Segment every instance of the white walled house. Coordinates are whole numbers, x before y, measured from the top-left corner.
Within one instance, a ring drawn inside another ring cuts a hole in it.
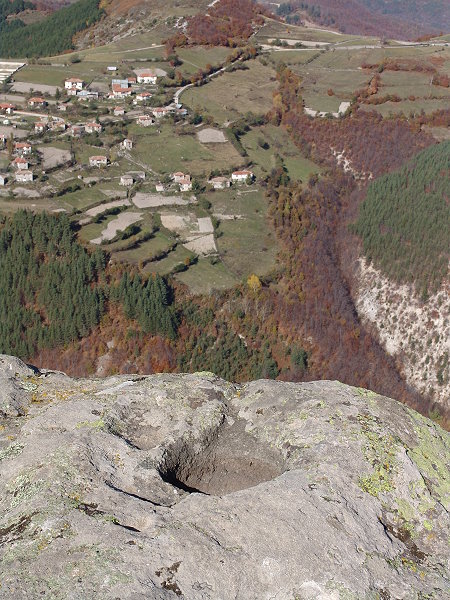
[[[88,133],[101,133],[102,131],[102,125],[98,123],[94,122],[90,123],[86,123],[85,126],[85,132]]]
[[[101,156],[91,156],[89,159],[89,165],[92,167],[100,167],[107,166],[108,162],[107,156],[103,156],[99,155]]]
[[[84,81],[78,78],[69,78],[71,79],[66,79],[64,85],[66,90],[73,92],[75,92],[83,90],[85,84]]]
[[[1,174],[0,172],[0,186],[5,186],[8,180],[8,178],[6,174]]]
[[[29,166],[29,165],[28,161],[21,157],[16,157],[13,162],[13,166],[18,170],[28,170]]]
[[[35,125],[34,129],[36,133],[42,133],[46,130],[47,126],[45,123],[41,122],[36,122]]]
[[[122,148],[126,150],[132,150],[133,146],[133,143],[131,139],[125,138],[121,143]]]
[[[137,124],[145,127],[149,126],[154,125],[155,121],[150,115],[140,115],[137,119]]]
[[[14,145],[14,152],[19,156],[30,155],[32,151],[32,147],[30,143],[26,142],[16,142]]]
[[[209,184],[215,189],[222,189],[229,188],[231,184],[230,179],[226,177],[220,176],[212,178],[213,179],[209,180]]]
[[[124,175],[122,175],[120,179],[120,185],[128,187],[132,186],[134,182],[133,176],[126,174]]]
[[[249,179],[253,179],[254,175],[251,171],[247,170],[242,170],[240,171],[236,171],[232,173],[232,181],[238,183],[244,183]]]
[[[192,183],[190,177],[187,177],[179,181],[179,185],[181,193],[182,192],[186,192],[192,190]]]
[[[157,83],[157,76],[155,73],[151,72],[143,72],[137,76],[137,83],[146,84],[153,84],[153,85]]]
[[[15,173],[15,178],[16,182],[21,183],[25,183],[32,182],[33,180],[33,175],[32,171],[19,171]]]

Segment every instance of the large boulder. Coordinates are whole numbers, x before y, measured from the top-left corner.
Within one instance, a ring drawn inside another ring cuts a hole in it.
[[[335,382],[293,384],[261,380],[237,387],[210,374],[137,376],[74,380],[60,373],[35,373],[1,356],[0,375],[14,386],[3,390],[2,401],[22,408],[3,412],[0,431],[0,597],[5,600],[44,598],[80,600],[103,599],[281,600],[402,599],[448,598],[449,522],[449,435],[435,424],[393,400]]]

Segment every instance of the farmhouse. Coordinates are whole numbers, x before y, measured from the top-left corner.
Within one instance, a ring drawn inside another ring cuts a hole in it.
[[[137,119],[137,124],[146,127],[154,124],[155,122],[153,118],[149,115],[140,115]]]
[[[72,125],[69,130],[71,136],[74,137],[81,137],[84,132],[84,126],[80,125]]]
[[[14,167],[18,169],[19,170],[28,170],[29,166],[29,163],[25,159],[21,157],[18,157],[14,159],[13,163]]]
[[[174,172],[172,175],[172,177],[175,183],[179,183],[183,180],[187,179],[190,180],[190,175],[185,174],[182,172]]]
[[[121,143],[122,148],[126,150],[131,150],[133,147],[133,143],[131,139],[125,138]]]
[[[89,90],[81,90],[76,93],[77,97],[81,100],[96,100],[99,98],[99,94],[97,91]]]
[[[5,174],[0,173],[0,186],[5,186],[8,180],[7,175]]]
[[[128,187],[132,186],[134,182],[134,180],[132,176],[128,174],[124,174],[126,175],[122,175],[120,179],[120,185]]]
[[[137,76],[137,81],[138,83],[147,84],[156,84],[157,82],[157,76],[155,73],[151,72],[143,72]]]
[[[117,84],[113,84],[112,89],[112,94],[113,98],[124,98],[128,97],[132,95],[132,89],[127,87],[123,87]]]
[[[85,85],[83,80],[76,78],[65,79],[65,89],[68,90],[69,95],[76,94],[77,92],[78,91],[83,90],[84,86]]]
[[[41,122],[36,122],[34,128],[36,133],[42,133],[46,130],[47,126],[45,123]]]
[[[107,71],[113,72],[117,71],[117,66],[107,66]]]
[[[222,189],[229,188],[231,184],[229,178],[221,176],[219,176],[213,178],[209,180],[209,184],[213,186],[214,189]]]
[[[249,179],[253,179],[254,175],[251,171],[247,170],[243,170],[239,171],[236,171],[232,173],[232,181],[239,183],[240,182],[245,182]]]
[[[148,100],[152,97],[152,94],[149,92],[144,92],[146,91],[137,93],[134,103],[136,104],[139,102],[144,102]]]
[[[28,100],[28,105],[33,108],[44,108],[47,104],[46,100],[44,98],[40,97],[33,97]]]
[[[125,110],[124,107],[120,107],[118,106],[114,108],[113,112],[114,116],[121,116],[125,114]]]
[[[136,84],[136,77],[128,77],[127,80],[128,84],[131,85]]]
[[[14,145],[14,152],[18,155],[20,156],[27,155],[31,154],[32,149],[31,145],[27,142],[16,142]]]
[[[91,156],[89,159],[89,165],[92,167],[98,167],[107,166],[108,162],[107,156],[103,156],[99,155],[101,156]]]
[[[157,107],[153,109],[152,112],[155,118],[160,118],[164,117],[170,113],[171,111],[172,110],[168,107]]]
[[[66,129],[66,124],[63,120],[58,118],[58,120],[50,121],[48,124],[48,128],[52,131],[65,131]]]
[[[16,107],[15,106],[15,105],[8,103],[0,103],[0,112],[8,114],[13,114],[14,111]]]
[[[179,183],[180,191],[182,192],[186,192],[192,190],[192,184],[191,180],[189,176],[187,176],[187,177],[180,180]]]
[[[102,131],[102,125],[98,123],[94,122],[90,123],[86,123],[85,126],[85,132],[88,133],[101,133]]]
[[[30,171],[19,171],[15,173],[15,178],[16,182],[21,183],[25,183],[34,181],[33,180],[33,173]]]
[[[157,183],[155,187],[157,192],[165,192],[165,188],[164,184],[160,183]]]

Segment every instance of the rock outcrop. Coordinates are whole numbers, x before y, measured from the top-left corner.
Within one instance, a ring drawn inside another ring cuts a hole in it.
[[[210,374],[137,376],[74,380],[58,372],[37,372],[11,357],[0,357],[0,597],[4,600],[44,598],[77,600],[106,599],[280,600],[399,599],[448,599],[449,525],[449,436],[437,425],[395,401],[335,382],[293,384],[261,380],[237,387]]]

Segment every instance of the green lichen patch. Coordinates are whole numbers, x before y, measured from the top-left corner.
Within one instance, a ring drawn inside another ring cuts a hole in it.
[[[394,479],[397,466],[396,456],[399,448],[397,443],[392,435],[383,433],[376,417],[369,414],[364,414],[357,417],[361,427],[361,432],[365,440],[363,452],[366,459],[374,468],[371,474],[359,477],[359,485],[362,490],[375,497],[382,493],[394,492],[395,488],[395,484]]]
[[[415,421],[415,430],[418,441],[418,445],[412,448],[408,449],[407,453],[411,460],[415,463],[421,474],[428,488],[433,492],[432,495],[437,497],[440,503],[448,510],[450,509],[450,446],[448,434],[416,413],[409,411]]]
[[[15,457],[21,454],[24,448],[24,445],[20,443],[14,442],[7,447],[0,450],[0,462],[6,459],[13,457]]]

